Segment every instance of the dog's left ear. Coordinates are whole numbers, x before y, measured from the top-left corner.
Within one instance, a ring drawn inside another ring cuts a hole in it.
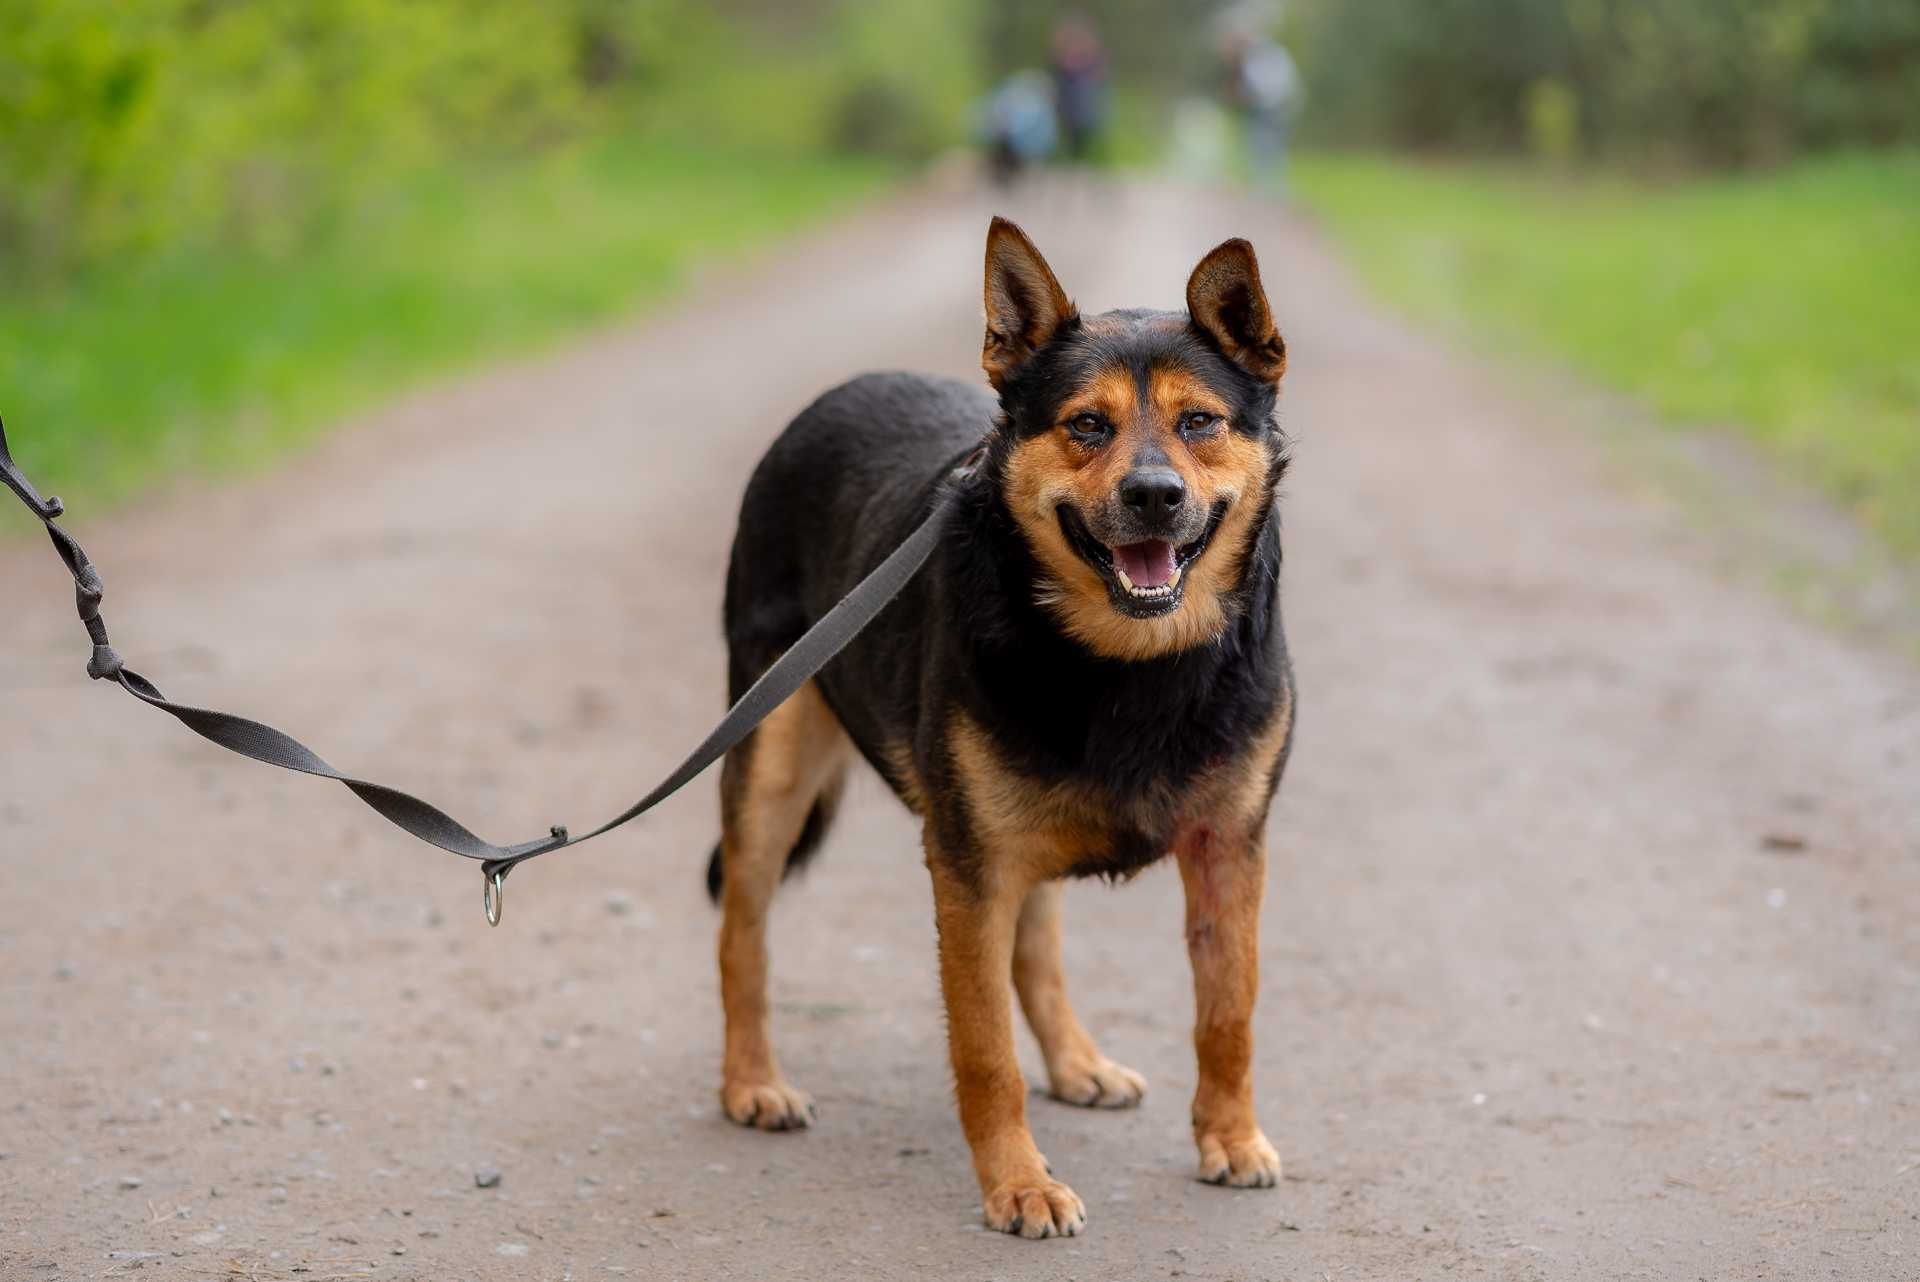
[[[1226,241],[1206,255],[1193,272],[1187,285],[1187,305],[1194,324],[1212,339],[1222,353],[1261,380],[1277,385],[1286,370],[1286,347],[1276,329],[1251,244],[1239,238]]]
[[[982,363],[994,388],[1000,388],[1005,380],[1077,316],[1077,312],[1037,248],[1021,229],[1005,218],[995,217],[989,227],[985,260],[985,301],[986,323]]]

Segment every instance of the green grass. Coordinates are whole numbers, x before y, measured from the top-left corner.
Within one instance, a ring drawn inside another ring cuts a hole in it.
[[[347,412],[425,377],[539,344],[631,310],[671,289],[693,261],[730,252],[838,209],[883,185],[890,173],[882,164],[780,151],[766,154],[620,139],[595,142],[496,174],[430,173],[296,254],[276,259],[197,251],[122,274],[101,273],[51,294],[0,296],[0,407],[16,457],[41,489],[92,505],[126,497],[162,475],[244,466],[277,456]]]
[[[1371,157],[1307,156],[1295,168],[1296,193],[1351,251],[1369,284],[1422,319],[1463,328],[1510,353],[1560,363],[1587,378],[1634,395],[1671,424],[1728,429],[1752,439],[1845,504],[1905,556],[1920,556],[1920,155],[1833,157],[1772,174],[1649,187],[1615,177],[1563,177],[1488,165],[1431,166]]]

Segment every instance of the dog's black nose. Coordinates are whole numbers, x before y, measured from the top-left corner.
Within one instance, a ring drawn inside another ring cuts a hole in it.
[[[1124,504],[1149,523],[1157,524],[1168,518],[1180,507],[1185,495],[1184,481],[1176,470],[1165,466],[1141,467],[1127,474],[1120,484],[1119,495]]]

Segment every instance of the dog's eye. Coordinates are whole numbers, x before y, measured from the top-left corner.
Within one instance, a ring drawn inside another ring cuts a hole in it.
[[[1182,417],[1181,430],[1189,434],[1204,434],[1220,422],[1220,416],[1206,411],[1190,411]]]
[[[1078,414],[1069,420],[1067,425],[1074,438],[1085,443],[1091,443],[1104,438],[1107,434],[1106,421],[1096,414],[1088,412]]]

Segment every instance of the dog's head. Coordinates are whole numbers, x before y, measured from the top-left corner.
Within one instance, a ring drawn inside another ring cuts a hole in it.
[[[1284,463],[1284,443],[1273,417],[1286,359],[1249,243],[1231,239],[1205,256],[1188,281],[1186,314],[1129,310],[1082,318],[1031,241],[1012,223],[996,218],[989,230],[986,255],[984,367],[1001,400],[1003,420],[996,452],[1001,495],[1040,567],[1039,598],[1066,632],[1097,653],[1119,659],[1146,659],[1210,642],[1225,629]]]

